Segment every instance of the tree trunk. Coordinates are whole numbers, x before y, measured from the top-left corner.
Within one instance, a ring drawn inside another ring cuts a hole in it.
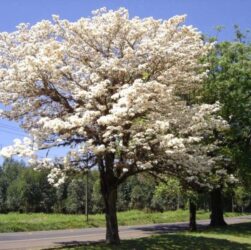
[[[232,212],[234,212],[234,198],[232,194],[231,204],[232,210]]]
[[[197,228],[196,223],[196,206],[195,202],[190,199],[189,200],[189,215],[190,213],[189,222],[189,229],[192,231],[196,231]]]
[[[85,197],[85,209],[86,221],[88,224],[89,219],[88,216],[89,218],[88,214],[89,216],[88,203],[88,183],[89,185],[88,180],[88,176],[89,174],[87,169],[86,176],[86,182]]]
[[[111,190],[106,194],[104,198],[105,202],[105,207],[106,227],[106,242],[110,244],[119,244],[120,242],[118,230],[118,226],[116,209],[117,193],[117,189],[112,189],[114,190]]]
[[[177,209],[175,210],[179,210],[180,208],[180,195],[178,191],[177,196]]]
[[[221,226],[225,226],[227,225],[225,221],[224,222],[223,211],[222,196],[221,189],[219,188],[217,189],[213,189],[210,194],[211,196],[211,217],[210,226],[214,227]]]
[[[104,200],[105,209],[106,227],[106,242],[110,244],[119,244],[120,242],[118,228],[116,204],[117,200],[117,192],[118,186],[116,177],[114,176],[113,167],[113,156],[111,155],[107,155],[105,159],[106,165],[106,167],[102,166],[102,169],[100,173],[101,188],[101,192]]]

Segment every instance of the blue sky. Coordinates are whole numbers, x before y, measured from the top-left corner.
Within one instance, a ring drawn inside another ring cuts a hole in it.
[[[5,31],[9,32],[14,31],[16,26],[21,22],[26,22],[33,24],[43,19],[51,19],[52,14],[58,14],[61,18],[65,18],[73,21],[83,16],[86,17],[91,15],[91,11],[105,6],[109,9],[116,9],[120,7],[126,7],[129,11],[131,17],[135,16],[144,17],[152,16],[155,18],[166,19],[174,15],[181,14],[187,14],[187,19],[186,24],[192,24],[205,34],[212,36],[216,34],[215,26],[222,24],[225,28],[220,35],[220,40],[231,40],[233,37],[233,25],[238,24],[244,30],[251,28],[251,0],[2,0],[0,3],[0,32]],[[24,135],[24,132],[18,128],[17,124],[6,121],[0,120],[0,146],[5,146],[11,144],[13,139]],[[63,151],[59,150],[52,154],[57,154]]]

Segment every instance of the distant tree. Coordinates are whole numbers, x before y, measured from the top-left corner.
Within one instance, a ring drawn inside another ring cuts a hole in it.
[[[39,211],[44,212],[52,212],[55,204],[56,202],[56,188],[51,185],[48,181],[47,174],[48,176],[48,171],[46,170],[42,171],[40,171],[39,178],[39,183],[41,195],[41,199],[39,203]]]
[[[83,214],[85,211],[85,200],[86,196],[85,191],[86,184],[85,184],[83,179],[77,178],[79,179],[72,179],[67,188],[66,210],[69,213],[76,213]]]
[[[87,194],[88,202],[87,200],[88,208],[88,213],[92,212],[93,201],[92,200],[93,186],[93,182],[92,173],[88,173],[88,192],[86,195],[86,184],[87,186],[86,180],[86,176],[79,177],[77,176],[73,178],[72,179],[67,188],[66,210],[66,212],[73,213],[78,213],[82,214],[85,213],[86,209],[86,196]]]
[[[21,188],[22,184],[18,179],[18,178],[24,170],[24,163],[16,161],[12,159],[5,159],[1,167],[0,168],[0,211],[3,212],[7,212],[8,210],[15,211],[19,210],[21,202],[20,196],[21,194]]]
[[[7,211],[7,206],[6,202],[7,198],[7,192],[8,186],[9,184],[7,179],[4,175],[2,169],[0,169],[0,213],[8,212]]]
[[[11,211],[15,211],[24,212],[25,206],[22,199],[23,197],[23,192],[25,183],[20,180],[20,178],[16,178],[18,179],[13,180],[8,187],[7,192],[7,198],[6,202],[8,210]]]
[[[138,181],[136,176],[133,176],[128,178],[127,182],[122,183],[119,188],[118,191],[118,196],[117,207],[118,211],[124,211],[130,209],[130,205],[131,197],[132,190],[135,185],[137,185]]]
[[[251,207],[251,194],[250,189],[248,189],[244,186],[242,185],[240,185],[234,189],[234,198],[233,196],[234,208],[237,211],[245,212],[245,208]]]
[[[173,178],[169,177],[170,178],[165,178],[165,182],[162,182],[156,186],[152,200],[151,205],[151,207],[157,210],[163,211],[168,210],[175,210],[181,208],[182,196],[181,186],[178,180],[178,179]]]
[[[93,202],[92,211],[94,213],[102,213],[106,210],[105,209],[104,205],[105,206],[101,193],[101,188],[99,179],[96,179],[93,186],[92,201]]]
[[[61,213],[66,213],[67,211],[66,205],[67,195],[67,190],[69,183],[70,180],[67,180],[69,181],[63,183],[59,186],[56,189],[56,203],[55,203],[53,208],[54,212]]]
[[[18,178],[18,177],[24,169],[25,166],[23,162],[17,161],[10,158],[11,159],[6,158],[3,163],[2,165],[2,169],[3,175],[7,178],[8,182],[12,182],[14,180]]]
[[[35,171],[31,168],[27,168],[22,174],[20,178],[23,184],[22,193],[22,201],[24,209],[27,212],[50,212],[52,211],[52,207],[55,201],[55,188],[51,186],[48,182],[47,177],[48,172],[44,171],[41,172]]]

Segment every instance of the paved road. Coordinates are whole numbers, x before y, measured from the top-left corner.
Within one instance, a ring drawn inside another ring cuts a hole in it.
[[[0,250],[9,250],[46,249],[56,247],[78,244],[104,240],[105,236],[105,228],[90,228],[88,229],[58,230],[54,231],[43,231],[29,232],[7,233],[0,233]],[[150,235],[167,232],[172,232],[180,230],[184,230],[188,228],[187,222],[179,222],[177,223],[155,224],[150,225],[128,226],[122,226],[119,228],[120,234],[121,239],[137,238],[150,236]],[[249,216],[244,216],[226,219],[227,223],[232,224],[240,223],[245,222],[251,222],[251,215]],[[197,224],[201,227],[207,227],[209,220],[200,220]]]

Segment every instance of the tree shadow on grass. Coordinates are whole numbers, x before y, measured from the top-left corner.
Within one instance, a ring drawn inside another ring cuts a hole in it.
[[[210,229],[207,231],[205,231],[210,233],[212,233],[210,232],[224,234],[228,235],[239,236],[245,236],[250,235],[251,238],[251,222],[247,222],[245,223],[241,223],[232,225],[228,225],[227,227],[216,228]]]
[[[148,238],[144,238],[131,240],[123,240],[120,246],[111,246],[104,243],[91,243],[87,244],[82,242],[71,242],[75,244],[70,245],[69,242],[65,245],[62,241],[62,247],[58,249],[65,249],[88,250],[238,250],[251,250],[251,244],[243,244],[227,240],[188,235],[165,234],[165,235],[156,236]]]
[[[167,224],[168,225],[163,224],[162,226],[161,224],[154,226],[145,226],[133,227],[134,230],[145,231],[143,232],[148,232],[151,234],[157,234],[170,233],[174,232],[185,231],[189,230],[189,226],[188,223],[178,223],[180,224],[175,224],[171,225]],[[208,228],[208,226],[206,225],[197,225],[197,228],[200,230],[204,230]]]

